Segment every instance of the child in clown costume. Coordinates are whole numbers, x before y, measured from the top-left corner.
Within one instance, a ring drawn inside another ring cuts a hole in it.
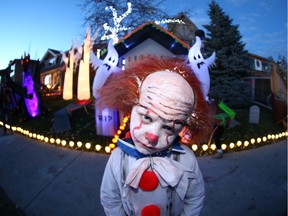
[[[208,134],[210,129],[209,124],[208,107],[201,90],[201,85],[189,65],[178,59],[153,57],[145,59],[122,72],[111,76],[99,92],[98,107],[113,107],[130,116],[130,139],[118,140],[117,147],[112,153],[106,166],[101,185],[101,202],[106,214],[112,216],[137,215],[141,216],[152,215],[159,216],[169,215],[173,216],[182,215],[199,215],[203,204],[205,194],[204,181],[195,156],[192,150],[179,142],[178,134],[184,126],[189,129],[194,142],[200,141]]]

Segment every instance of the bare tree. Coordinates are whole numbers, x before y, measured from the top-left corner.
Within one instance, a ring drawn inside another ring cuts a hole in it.
[[[287,57],[282,55],[279,55],[277,61],[278,64],[280,68],[280,74],[286,81],[287,79]]]
[[[132,12],[127,16],[121,20],[121,25],[129,28],[133,29],[146,22],[150,21],[154,21],[164,19],[168,17],[167,15],[160,6],[166,0],[130,0],[132,1],[124,0],[84,0],[80,6],[82,11],[84,15],[84,25],[90,25],[92,32],[95,32],[97,28],[102,27],[106,23],[111,27],[115,24],[113,20],[112,9],[114,8],[117,13],[119,17],[127,12],[128,6],[128,2],[131,2],[132,6]],[[128,31],[119,31],[118,34],[120,37],[125,35]],[[103,35],[103,28],[102,28],[100,34]]]

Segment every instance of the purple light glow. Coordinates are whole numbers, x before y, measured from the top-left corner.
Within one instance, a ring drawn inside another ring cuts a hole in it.
[[[28,72],[23,72],[23,87],[26,87],[27,89],[27,93],[28,95],[32,94],[33,97],[31,99],[27,98],[24,99],[26,106],[28,112],[31,117],[34,117],[38,115],[39,114],[38,107],[38,98],[34,89],[34,82],[32,78],[31,74],[28,70]]]

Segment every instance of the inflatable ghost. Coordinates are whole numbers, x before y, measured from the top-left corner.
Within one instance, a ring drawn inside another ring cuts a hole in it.
[[[93,95],[97,100],[98,98],[98,91],[105,83],[108,78],[111,74],[111,73],[115,73],[121,70],[121,69],[117,67],[118,59],[118,54],[114,46],[113,45],[113,40],[110,40],[108,46],[108,51],[106,56],[103,61],[99,60],[91,50],[91,56],[90,61],[94,69],[95,69],[99,66],[98,70],[97,70],[93,81],[93,85],[92,89],[93,91]]]
[[[104,85],[109,76],[114,73],[121,71],[121,69],[117,67],[118,59],[118,53],[113,45],[113,41],[111,39],[108,45],[108,51],[106,56],[103,61],[97,58],[91,50],[90,62],[95,70],[97,69],[93,82],[93,88],[92,86],[93,95],[97,101],[99,97],[98,92]],[[117,111],[113,109],[107,108],[100,110],[96,107],[96,102],[95,105],[95,113],[96,131],[98,135],[113,136],[117,127],[118,120]]]
[[[200,81],[203,94],[206,101],[209,101],[208,96],[210,85],[209,67],[214,63],[216,56],[215,51],[209,58],[205,59],[204,59],[201,52],[201,47],[202,43],[201,39],[197,36],[196,37],[196,41],[194,45],[190,48],[188,56],[190,64],[191,67],[199,81]]]

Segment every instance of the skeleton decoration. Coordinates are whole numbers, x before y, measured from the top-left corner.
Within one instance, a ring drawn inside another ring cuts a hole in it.
[[[92,51],[91,53],[91,57],[90,61],[94,69],[95,69],[99,66],[98,70],[96,72],[93,83],[93,89],[92,87],[93,92],[93,96],[97,99],[98,99],[98,92],[100,88],[102,88],[108,78],[112,73],[116,73],[122,70],[121,69],[117,67],[118,61],[118,54],[116,50],[113,45],[113,40],[110,40],[108,46],[108,51],[106,56],[103,61],[99,60]]]
[[[196,37],[196,41],[194,45],[190,48],[188,56],[191,68],[199,80],[201,84],[202,91],[206,101],[209,101],[208,96],[210,85],[209,67],[214,64],[214,63],[216,56],[215,51],[209,58],[205,59],[204,59],[201,52],[201,47],[202,43],[201,39],[197,36]]]

